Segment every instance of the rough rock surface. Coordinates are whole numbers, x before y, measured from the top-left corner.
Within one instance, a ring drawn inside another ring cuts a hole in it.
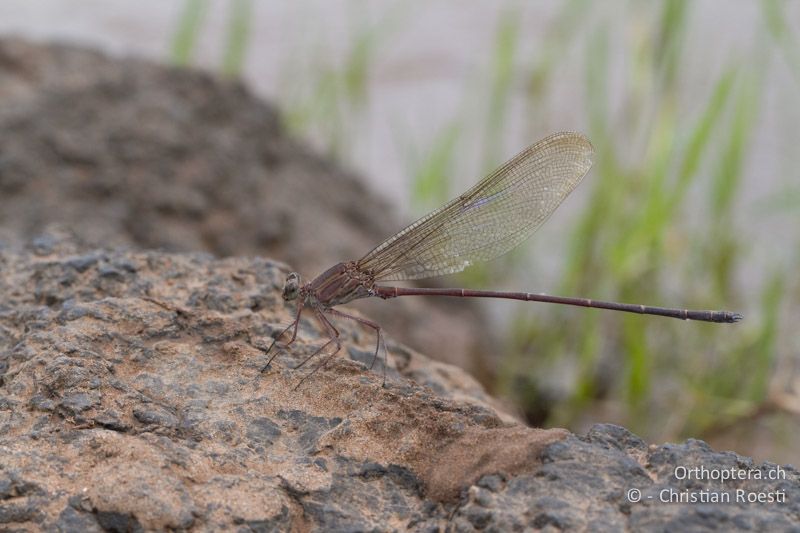
[[[298,343],[283,350],[264,373],[265,347],[292,312],[279,297],[286,266],[264,259],[214,259],[207,255],[87,250],[57,233],[47,233],[23,249],[7,245],[0,254],[0,528],[27,530],[97,531],[186,530],[312,530],[354,531],[417,530],[524,530],[677,531],[732,530],[783,531],[800,528],[800,473],[790,467],[754,463],[733,453],[713,451],[701,441],[651,446],[620,427],[599,424],[582,438],[561,430],[531,429],[503,419],[482,400],[479,386],[458,369],[441,364],[429,366],[423,357],[388,340],[387,386],[382,387],[383,368],[364,369],[374,347],[374,337],[345,321],[335,321],[345,337],[342,352],[300,384],[311,368],[292,369],[321,343],[319,328],[311,321],[302,322]],[[784,503],[661,503],[664,490],[783,494]],[[759,471],[768,479],[717,481],[679,479],[675,467]],[[630,489],[642,490],[643,504],[629,501]]]
[[[69,46],[32,44],[14,38],[0,40],[0,240],[30,239],[52,223],[64,223],[85,241],[99,246],[122,245],[173,251],[208,251],[219,256],[262,255],[280,259],[310,278],[341,261],[357,259],[403,226],[390,206],[370,192],[355,176],[288,136],[275,109],[252,95],[240,84],[197,71],[171,68],[132,58],[109,58],[97,52]],[[364,301],[356,304],[398,338],[462,367],[476,370],[474,354],[489,336],[473,305],[441,299],[400,299],[389,305]]]

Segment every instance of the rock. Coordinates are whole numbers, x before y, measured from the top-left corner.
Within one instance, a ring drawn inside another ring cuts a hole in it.
[[[36,249],[45,256],[52,245],[41,232],[52,223],[61,223],[90,244],[192,252],[205,251],[221,256],[262,255],[278,258],[309,278],[342,261],[358,259],[404,225],[387,201],[369,191],[355,175],[291,138],[283,128],[277,111],[236,82],[222,80],[204,72],[166,67],[142,60],[113,58],[74,46],[34,44],[5,37],[0,43],[0,242],[35,238]],[[357,306],[411,346],[440,354],[443,360],[477,370],[474,358],[492,335],[470,301],[453,302],[445,298],[407,298],[390,302],[359,302]],[[131,274],[129,265],[112,263],[90,253],[73,257],[65,275],[75,277],[99,261],[103,266],[101,283],[112,284]]]
[[[212,259],[209,255],[89,249],[56,232],[26,247],[9,246],[0,251],[0,368],[4,368],[0,390],[0,524],[8,529],[81,530],[426,530],[634,530],[638,531],[739,529],[779,531],[800,528],[800,473],[792,467],[758,463],[730,452],[716,452],[700,441],[654,446],[617,426],[597,425],[582,437],[560,429],[528,429],[497,410],[479,386],[459,369],[431,361],[387,337],[386,387],[382,371],[368,371],[362,359],[375,340],[348,321],[338,321],[344,346],[339,356],[318,367],[293,369],[322,342],[320,327],[304,319],[296,344],[282,349],[265,373],[265,347],[293,312],[279,297],[286,266],[268,259]],[[738,490],[748,497],[784,495],[781,503],[663,503],[663,497],[729,493],[735,497]],[[704,480],[701,467],[710,472],[745,472],[749,479]],[[110,265],[119,275],[107,276]]]

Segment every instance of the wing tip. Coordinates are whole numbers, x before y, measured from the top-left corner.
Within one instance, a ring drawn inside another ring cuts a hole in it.
[[[547,137],[543,141],[565,140],[569,139],[572,144],[583,148],[589,156],[593,154],[595,150],[593,145],[586,135],[578,131],[567,130],[555,133]]]

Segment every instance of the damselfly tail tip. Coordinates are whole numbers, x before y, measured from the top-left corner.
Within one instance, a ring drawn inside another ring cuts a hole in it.
[[[739,313],[731,313],[730,320],[731,323],[735,323],[740,321],[743,320],[743,315]]]

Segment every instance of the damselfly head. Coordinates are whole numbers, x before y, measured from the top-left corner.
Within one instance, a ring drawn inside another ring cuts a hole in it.
[[[299,296],[301,280],[299,274],[294,271],[287,276],[283,290],[283,299],[286,301],[290,301],[295,300]]]

